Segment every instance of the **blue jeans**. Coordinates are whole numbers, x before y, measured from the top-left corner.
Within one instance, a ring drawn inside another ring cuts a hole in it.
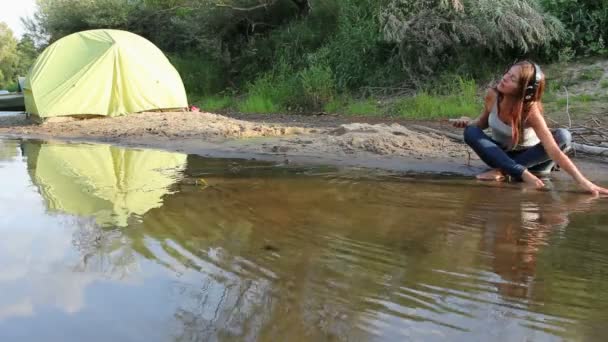
[[[480,128],[476,126],[467,126],[464,131],[464,137],[465,143],[473,149],[483,162],[484,161],[490,167],[501,170],[515,179],[520,180],[523,173],[527,168],[530,172],[541,173],[549,173],[555,164],[549,157],[541,143],[523,150],[511,151],[506,151],[495,141],[491,138]],[[569,131],[563,128],[559,128],[553,131],[553,135],[558,145],[562,151],[570,150],[572,138]]]

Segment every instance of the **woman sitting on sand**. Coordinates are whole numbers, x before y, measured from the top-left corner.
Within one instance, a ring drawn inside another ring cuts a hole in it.
[[[497,86],[488,90],[483,111],[480,117],[475,120],[463,117],[454,121],[454,126],[464,128],[464,140],[492,170],[477,175],[477,179],[501,181],[508,175],[517,180],[521,180],[539,189],[545,185],[534,173],[541,174],[549,173],[554,165],[554,161],[564,170],[573,177],[582,188],[593,194],[608,194],[608,189],[597,186],[585,178],[565,153],[571,149],[571,135],[567,130],[560,128],[551,133],[544,119],[541,100],[545,85],[545,77],[538,65],[526,60],[513,65],[504,75]],[[485,134],[483,130],[490,127],[492,138]]]

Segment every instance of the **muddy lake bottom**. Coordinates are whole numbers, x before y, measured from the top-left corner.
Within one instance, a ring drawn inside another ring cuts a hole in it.
[[[251,160],[210,158],[146,149],[130,149],[100,144],[62,143],[0,139],[0,266],[0,341],[402,341],[502,341],[605,340],[608,303],[608,201],[577,193],[571,181],[557,176],[548,191],[527,191],[517,184],[481,183],[462,176],[373,173],[328,166],[303,166]]]

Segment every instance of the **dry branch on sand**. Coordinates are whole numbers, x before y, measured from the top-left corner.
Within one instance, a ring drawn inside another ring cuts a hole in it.
[[[608,157],[608,131],[603,123],[595,117],[589,120],[594,122],[595,126],[591,126],[587,124],[583,125],[576,125],[570,128],[566,127],[570,130],[573,136],[574,140],[582,140],[584,143],[573,142],[573,147],[576,153],[578,152],[595,156]],[[420,131],[440,134],[458,141],[464,141],[462,135],[443,131],[419,125],[412,125],[411,127]]]

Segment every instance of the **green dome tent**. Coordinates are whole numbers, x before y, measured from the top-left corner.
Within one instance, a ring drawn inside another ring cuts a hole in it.
[[[183,83],[178,73],[161,51],[149,41],[133,33],[116,30],[90,30],[69,35],[57,41],[45,49],[31,68],[24,86],[26,111],[43,119],[57,116],[80,115],[101,115],[110,117],[151,110],[187,108],[187,100]]]

